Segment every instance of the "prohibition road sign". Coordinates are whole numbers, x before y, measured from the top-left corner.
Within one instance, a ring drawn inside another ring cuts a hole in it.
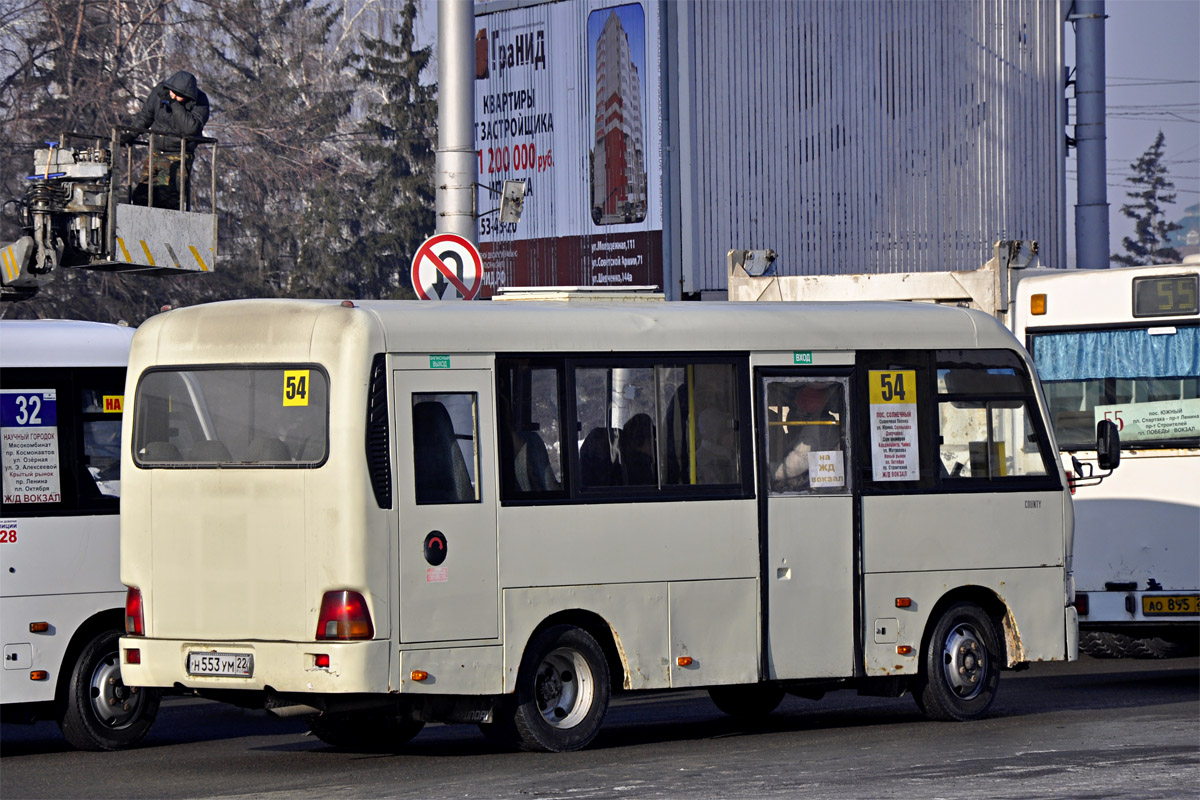
[[[455,233],[439,233],[425,240],[418,249],[413,259],[411,269],[412,286],[421,300],[473,300],[482,286],[483,266],[479,252],[469,240]]]

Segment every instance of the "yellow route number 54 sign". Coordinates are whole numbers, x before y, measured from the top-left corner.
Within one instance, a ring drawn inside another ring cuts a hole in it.
[[[294,406],[308,406],[310,370],[284,370],[283,398],[282,403],[283,407]]]
[[[873,481],[919,480],[920,476],[919,466],[916,375],[914,370],[873,371],[869,371],[870,429]]]

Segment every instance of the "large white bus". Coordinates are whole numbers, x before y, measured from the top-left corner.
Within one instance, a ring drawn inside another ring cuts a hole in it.
[[[1081,486],[1075,495],[1076,527],[1074,562],[1083,647],[1090,655],[1158,657],[1195,653],[1200,629],[1200,263],[1031,274],[1016,286],[1014,330],[1031,353],[1043,383],[1058,444],[1086,464],[1095,462],[1094,432],[1097,421],[1110,418],[1120,427],[1121,468],[1098,485]]]
[[[144,737],[156,715],[160,693],[128,687],[122,682],[117,643],[124,626],[125,589],[119,578],[120,439],[126,364],[133,328],[85,321],[32,321],[0,321],[0,459],[3,478],[3,503],[0,509],[0,636],[3,646],[0,697],[4,722],[56,719],[67,739],[78,749],[107,750],[133,745]]]
[[[1069,572],[1073,508],[1038,386],[1023,348],[1002,325],[980,311],[909,304],[423,303],[246,300],[175,310],[148,320],[134,338],[126,390],[132,416],[123,434],[122,580],[129,588],[121,668],[137,686],[179,687],[240,704],[310,717],[312,730],[327,743],[358,748],[392,747],[410,738],[429,720],[479,723],[487,736],[528,749],[563,751],[587,746],[601,725],[612,691],[707,687],[719,708],[733,714],[769,713],[787,692],[814,698],[835,688],[896,697],[908,690],[931,718],[968,720],[988,711],[1002,669],[1075,657],[1078,632]]]

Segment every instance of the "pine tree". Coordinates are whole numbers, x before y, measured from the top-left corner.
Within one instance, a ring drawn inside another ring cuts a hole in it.
[[[1136,238],[1124,237],[1122,243],[1126,253],[1113,253],[1111,260],[1127,266],[1148,264],[1180,262],[1180,253],[1167,245],[1169,234],[1182,226],[1165,219],[1165,207],[1175,202],[1174,184],[1166,177],[1167,168],[1163,162],[1165,136],[1160,130],[1153,143],[1131,166],[1133,173],[1129,180],[1137,189],[1126,194],[1134,201],[1121,207],[1121,213],[1134,221]]]
[[[320,187],[313,195],[304,226],[309,230],[319,227],[322,235],[310,237],[300,255],[299,275],[307,284],[302,293],[368,298],[413,297],[409,273],[413,252],[434,231],[434,148],[430,133],[436,125],[435,85],[421,84],[421,77],[430,62],[431,48],[414,48],[415,0],[408,0],[399,11],[400,20],[393,28],[391,40],[364,37],[360,54],[354,58],[366,103],[361,107],[360,142],[356,150],[361,172],[345,175],[343,184]]]

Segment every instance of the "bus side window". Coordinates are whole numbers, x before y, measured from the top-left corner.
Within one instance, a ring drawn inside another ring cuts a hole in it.
[[[123,386],[116,386],[101,388],[85,388],[81,390],[80,416],[82,424],[83,469],[80,474],[81,493],[115,497],[120,496],[120,469],[121,415]]]
[[[560,378],[562,371],[560,364],[534,363],[527,359],[498,361],[498,418],[500,429],[500,457],[502,489],[505,498],[543,497],[549,494],[561,494],[563,482],[562,456]]]
[[[432,504],[478,502],[479,496],[476,479],[478,460],[478,435],[475,427],[477,395],[473,393],[448,393],[444,394],[414,394],[412,398],[413,450],[416,498],[417,504]]]
[[[943,351],[938,353],[938,401],[939,451],[942,479],[953,481],[961,479],[1002,479],[1016,477],[1044,476],[1048,474],[1044,440],[1034,422],[1037,412],[1031,381],[1024,365],[1013,353],[1006,351]]]
[[[772,494],[844,493],[847,489],[845,465],[850,462],[846,426],[846,410],[847,378],[815,379],[807,377],[782,377],[767,380],[763,389],[767,412],[766,427],[769,487]]]

